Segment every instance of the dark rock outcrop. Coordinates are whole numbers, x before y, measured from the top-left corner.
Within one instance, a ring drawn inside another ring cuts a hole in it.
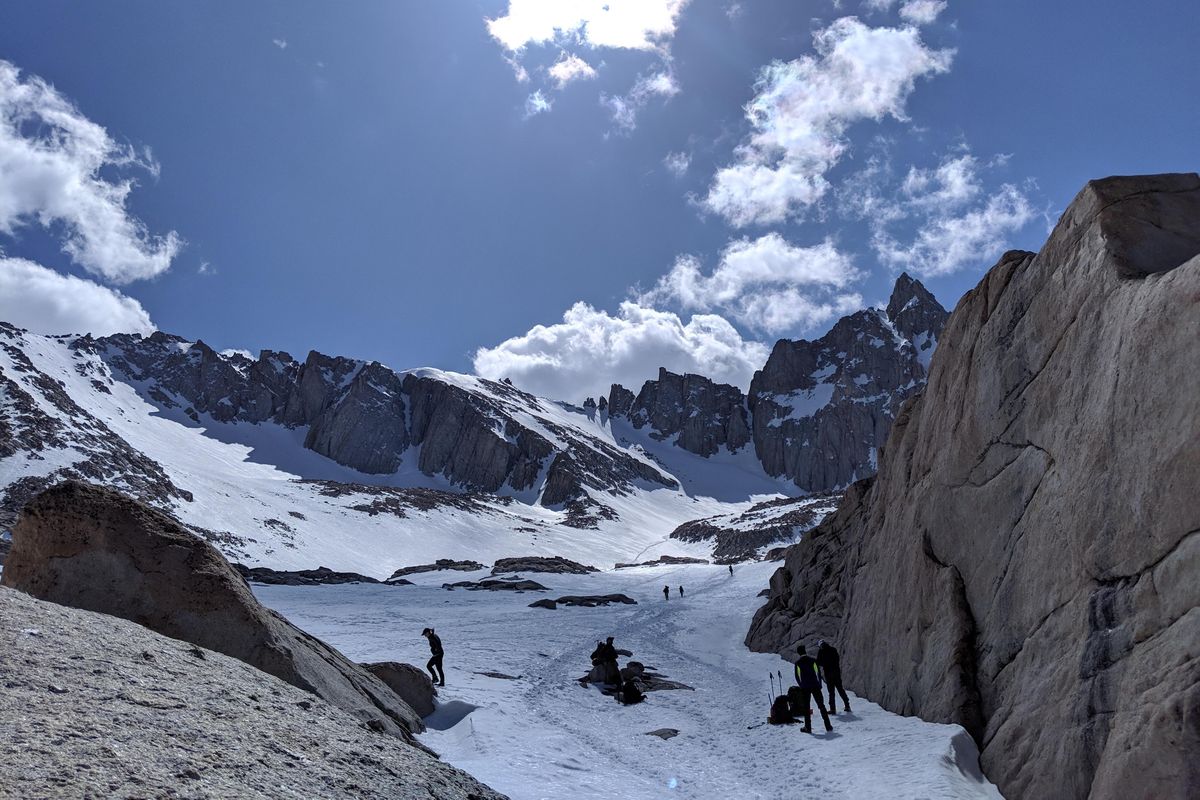
[[[554,600],[546,599],[540,600],[530,604],[530,608],[544,608],[552,610],[556,609],[558,605],[582,607],[594,607],[605,606],[616,603],[625,604],[637,604],[637,601],[623,594],[618,594],[577,596],[563,596]]]
[[[869,308],[839,320],[828,334],[816,340],[779,340],[764,367],[754,374],[747,401],[752,413],[754,447],[767,474],[787,477],[804,490],[818,492],[838,489],[875,473],[878,447],[884,442],[900,404],[924,386],[927,365],[946,318],[946,312],[920,283],[903,274],[896,283],[887,312]]]
[[[13,533],[13,545],[0,584],[52,602],[125,618],[165,635],[229,655],[317,696],[355,715],[368,727],[413,741],[411,733],[424,730],[419,716],[384,684],[335,650],[259,604],[240,574],[210,545],[191,534],[170,517],[111,490],[69,481],[46,491],[27,504]]]
[[[756,559],[761,549],[782,541],[794,542],[801,533],[813,527],[836,506],[838,495],[829,494],[792,498],[782,498],[757,504],[744,512],[690,521],[680,525],[670,534],[671,538],[692,542],[712,541],[714,545],[713,556],[716,563],[727,564]]]
[[[709,559],[664,555],[656,559],[650,561],[633,563],[615,563],[614,569],[624,569],[628,568],[667,565],[698,564],[707,564],[711,563]]]
[[[388,583],[409,575],[437,571],[449,570],[456,571],[476,571],[485,569],[485,565],[471,560],[457,561],[450,559],[437,559],[433,564],[417,565],[398,569],[387,579]]]
[[[462,588],[474,591],[482,590],[491,591],[514,591],[518,592],[531,591],[547,591],[548,588],[532,580],[516,578],[511,579],[491,578],[486,578],[477,582],[469,581],[463,581],[443,584],[442,588],[450,590],[458,588]]]
[[[1200,792],[1200,512],[1200,312],[1200,177],[1193,174],[1108,179],[1089,183],[1072,203],[1039,254],[1009,252],[959,304],[945,327],[924,394],[901,408],[882,456],[878,478],[851,486],[837,512],[790,550],[746,639],[753,649],[786,652],[796,643],[824,637],[840,646],[846,686],[894,711],[964,725],[980,745],[982,766],[1007,797],[1189,799]]]
[[[424,670],[413,665],[397,662],[363,663],[361,666],[379,679],[400,697],[421,717],[425,717],[433,713],[436,707],[435,700],[437,691],[429,674]]]
[[[495,563],[492,570],[493,575],[525,571],[532,572],[566,574],[585,574],[599,572],[597,568],[575,562],[559,556],[546,557],[528,556],[498,559]]]
[[[353,572],[336,572],[324,567],[319,567],[315,570],[279,571],[263,567],[251,568],[236,562],[232,565],[247,582],[272,585],[308,586],[356,583],[381,583],[378,580]]]
[[[650,426],[652,438],[667,439],[674,437],[677,446],[702,456],[710,456],[722,448],[735,452],[750,441],[749,421],[743,393],[735,386],[715,383],[706,377],[692,374],[679,375],[660,368],[657,380],[646,381],[636,397],[622,386],[614,384],[611,388],[608,403],[610,417],[627,417],[636,429]]]

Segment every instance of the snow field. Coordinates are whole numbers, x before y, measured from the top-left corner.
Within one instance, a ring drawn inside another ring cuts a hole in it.
[[[897,716],[852,695],[853,714],[836,716],[832,734],[803,735],[799,726],[764,725],[770,698],[767,675],[779,670],[790,683],[790,664],[775,656],[748,652],[741,642],[774,564],[736,566],[732,578],[724,566],[693,565],[640,568],[581,576],[525,573],[551,590],[517,594],[440,589],[441,583],[481,577],[484,573],[441,572],[410,576],[417,586],[254,587],[261,600],[358,661],[398,660],[424,666],[429,654],[420,629],[432,624],[445,642],[448,687],[441,691],[441,707],[423,740],[447,760],[517,800],[572,798],[797,798],[813,794],[828,798],[1000,798],[998,791],[979,775],[975,745],[961,728]],[[610,635],[636,659],[695,689],[649,693],[647,702],[630,708],[576,682],[591,667],[588,658],[597,641]],[[639,604],[594,608],[528,609],[527,604],[542,596],[625,592]],[[662,727],[679,729],[679,736],[666,741],[644,734]],[[513,681],[475,674],[484,670],[520,677]],[[671,600],[663,601],[662,586],[671,585]]]

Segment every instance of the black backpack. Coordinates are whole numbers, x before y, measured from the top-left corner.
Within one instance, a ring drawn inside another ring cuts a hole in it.
[[[772,703],[768,720],[769,724],[789,724],[795,721],[786,695],[778,695]]]

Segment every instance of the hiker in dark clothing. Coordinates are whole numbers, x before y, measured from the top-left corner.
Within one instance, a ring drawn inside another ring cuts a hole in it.
[[[425,628],[422,633],[428,640],[432,655],[427,664],[427,669],[430,673],[435,685],[445,686],[445,678],[443,666],[443,660],[444,652],[441,640],[432,628]]]
[[[822,688],[817,666],[816,660],[806,654],[805,646],[797,646],[797,653],[799,657],[795,664],[794,672],[796,683],[800,691],[798,699],[800,709],[805,721],[803,732],[811,733],[811,711],[810,698],[816,702],[827,731],[832,731],[832,726],[822,696]]]
[[[663,590],[664,596],[667,601],[669,601],[669,586],[664,586]]]
[[[645,695],[638,687],[632,678],[626,679],[616,695],[618,702],[627,705],[639,703],[645,699]]]
[[[588,676],[596,682],[611,685],[620,684],[620,671],[618,663],[618,654],[613,643],[613,637],[609,636],[605,643],[599,643],[591,656],[593,670]]]
[[[836,715],[836,707],[835,690],[839,693],[843,701],[845,714],[851,712],[850,706],[847,695],[842,685],[842,679],[840,669],[840,657],[838,652],[832,645],[822,640],[819,644],[816,659],[816,663],[820,670],[829,692],[829,712]]]
[[[733,576],[733,566],[731,563],[728,567],[729,572],[730,576]]]
[[[684,590],[682,586],[678,587],[679,596],[682,598],[684,595]]]

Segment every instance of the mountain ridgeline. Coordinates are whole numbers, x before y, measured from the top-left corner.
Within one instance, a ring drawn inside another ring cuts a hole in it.
[[[866,309],[841,319],[827,335],[815,340],[779,340],[763,368],[755,373],[747,396],[732,385],[717,384],[699,375],[677,375],[661,369],[657,380],[647,381],[637,394],[616,383],[596,406],[600,412],[628,419],[635,428],[648,428],[654,438],[672,438],[677,446],[705,457],[722,449],[735,451],[750,442],[766,474],[789,479],[805,492],[822,492],[838,489],[875,472],[877,448],[884,442],[900,405],[924,386],[928,365],[948,314],[921,283],[904,274],[899,277],[886,310]]]

